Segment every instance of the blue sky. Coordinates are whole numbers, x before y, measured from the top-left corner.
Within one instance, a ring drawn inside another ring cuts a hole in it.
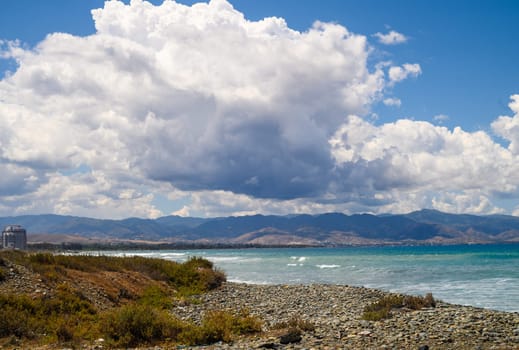
[[[0,104],[6,130],[35,127],[40,133],[31,138],[27,131],[10,138],[0,133],[0,164],[12,175],[0,185],[0,215],[50,212],[103,217],[152,216],[175,214],[203,216],[335,211],[352,212],[403,212],[429,207],[451,212],[496,213],[519,213],[519,181],[515,180],[516,144],[519,137],[513,96],[519,93],[518,47],[513,39],[519,36],[519,3],[515,1],[360,1],[230,0],[234,9],[224,16],[226,1],[199,12],[161,6],[162,0],[140,8],[143,23],[131,18],[138,11],[137,0],[123,12],[98,0],[56,0],[52,1],[4,0],[0,14],[0,38],[5,58],[0,60]],[[279,32],[271,37],[273,61],[242,61],[239,57],[260,48],[269,50],[250,27],[268,17],[283,18],[286,24],[273,26],[308,34],[316,20],[344,28],[347,34],[343,39],[334,37],[329,27],[316,30],[331,35],[320,42]],[[199,21],[229,21],[252,36],[229,39],[224,27],[175,27],[179,23],[195,23]],[[142,69],[149,73],[150,88],[143,87],[144,98],[133,89],[118,94],[93,77],[113,77],[113,87],[122,84],[139,87]],[[156,48],[148,35],[146,41],[139,36],[157,29],[143,19],[163,22],[172,29]],[[185,37],[207,37],[217,41],[221,28],[222,48],[231,52],[225,57],[212,45],[186,44]],[[157,66],[143,64],[136,56],[102,56],[107,52],[95,51],[105,47],[155,58]],[[217,78],[198,77],[192,79],[180,73],[211,66]],[[266,84],[251,67],[255,64],[268,74],[283,74]],[[302,50],[300,56],[284,53],[288,36]],[[250,95],[281,89],[261,103],[249,99]],[[382,38],[393,31],[404,39],[397,43],[383,44]],[[106,7],[102,12],[97,31],[90,9]],[[319,49],[326,55],[343,55],[342,62],[320,60]],[[66,69],[91,72],[91,76],[65,75]],[[224,58],[241,69],[222,68]],[[96,108],[86,107],[88,98],[100,102]],[[348,41],[347,37],[366,40],[364,46]],[[188,9],[197,1],[177,1]],[[60,136],[60,143],[48,136],[55,130]],[[301,113],[302,123],[286,116]],[[56,99],[55,105],[41,105],[51,97]],[[71,37],[47,36],[53,33],[69,33]],[[88,57],[106,60],[96,66]],[[348,49],[331,49],[325,41]],[[68,64],[65,70],[55,62],[61,59]],[[167,82],[153,80],[163,73]],[[240,101],[229,97],[246,93]],[[236,22],[241,14],[248,22]],[[297,67],[308,68],[306,76]],[[391,69],[400,77],[391,79]],[[89,44],[79,38],[93,38]],[[168,17],[177,10],[182,15]]]

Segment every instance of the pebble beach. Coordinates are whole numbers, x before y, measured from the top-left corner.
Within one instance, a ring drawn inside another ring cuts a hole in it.
[[[452,304],[436,300],[436,306],[417,310],[401,309],[393,310],[390,318],[377,321],[367,321],[362,318],[364,308],[390,293],[375,289],[334,284],[266,285],[225,282],[220,287],[204,294],[176,302],[171,312],[179,318],[199,323],[206,312],[213,310],[226,310],[234,312],[245,310],[262,321],[262,332],[251,336],[243,336],[230,343],[218,343],[206,346],[190,347],[176,345],[147,348],[156,350],[167,349],[327,349],[411,349],[417,350],[450,349],[482,350],[487,349],[519,349],[519,313],[493,310]],[[0,285],[0,293],[25,293],[34,297],[52,293],[39,276],[22,266],[9,265],[4,281]],[[106,298],[100,296],[92,286],[77,281],[85,296],[93,299],[101,310],[108,307]],[[301,332],[300,336],[288,338],[287,327],[279,327],[296,318],[312,326]],[[83,349],[101,350],[107,347],[102,342],[90,345],[83,345]],[[7,348],[17,349],[36,348],[22,345]],[[52,346],[44,346],[37,349],[57,348]]]
[[[391,318],[378,321],[367,321],[362,319],[363,307],[390,293],[361,287],[322,284],[308,285],[258,285],[231,283],[227,282],[220,288],[199,297],[199,302],[176,306],[173,311],[179,318],[199,321],[204,312],[223,309],[236,310],[245,309],[264,321],[264,331],[261,335],[241,338],[230,344],[220,343],[209,346],[196,347],[199,349],[408,349],[519,349],[519,314],[450,304],[438,300],[436,307],[417,310],[395,310]],[[302,332],[301,338],[287,343],[282,341],[285,334],[275,326],[294,318],[298,318],[314,325],[314,329]]]

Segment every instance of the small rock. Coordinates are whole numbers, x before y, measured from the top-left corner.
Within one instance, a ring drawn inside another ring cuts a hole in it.
[[[297,343],[301,341],[302,339],[301,332],[297,329],[293,329],[288,331],[289,332],[285,334],[280,336],[280,343],[282,344]]]

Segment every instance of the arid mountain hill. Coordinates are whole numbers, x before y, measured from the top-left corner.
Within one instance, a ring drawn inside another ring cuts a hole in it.
[[[500,215],[481,216],[448,214],[432,210],[423,210],[401,215],[378,215],[364,214],[348,215],[337,213],[314,215],[267,216],[261,215],[212,218],[189,218],[174,216],[162,217],[154,220],[150,219],[129,218],[122,220],[109,220],[57,215],[43,215],[8,217],[0,218],[0,225],[19,224],[26,228],[29,236],[29,242],[72,242],[76,236],[78,242],[85,244],[94,241],[135,241],[171,243],[178,242],[192,242],[269,245],[359,245],[380,244],[481,243],[504,242],[519,242],[519,217]]]

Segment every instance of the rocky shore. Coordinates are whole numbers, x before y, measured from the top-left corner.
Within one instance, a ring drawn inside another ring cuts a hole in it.
[[[246,310],[264,320],[264,333],[254,337],[240,339],[231,344],[217,344],[197,349],[414,349],[519,349],[519,313],[509,313],[444,303],[439,300],[435,308],[429,308],[416,311],[406,310],[396,310],[391,318],[379,321],[366,321],[362,319],[363,308],[388,293],[360,287],[329,285],[251,285],[227,283],[218,289],[199,297],[199,302],[176,306],[173,311],[179,318],[198,320],[204,312],[215,309]],[[302,332],[301,337],[292,339],[285,338],[287,330],[279,326],[295,318],[313,325],[315,329]]]
[[[263,321],[263,332],[249,337],[242,337],[229,344],[223,343],[197,347],[191,349],[403,349],[425,350],[430,349],[519,349],[519,313],[510,313],[449,304],[437,300],[436,307],[417,310],[398,309],[393,311],[391,318],[378,321],[367,321],[362,319],[363,309],[368,305],[391,293],[359,287],[332,285],[252,285],[227,282],[215,290],[175,304],[171,312],[181,319],[199,322],[204,314],[211,310],[247,311]],[[0,286],[0,294],[28,294],[35,298],[52,294],[53,290],[40,276],[24,267],[4,261],[4,274]],[[86,297],[102,310],[112,307],[113,301],[106,297],[106,290],[88,283],[74,274],[76,283]],[[127,273],[120,276],[112,275],[105,277],[120,287],[126,278],[129,284],[147,285],[147,279],[132,280]],[[301,334],[291,334],[289,325],[294,319],[304,324]],[[90,345],[82,345],[82,349],[105,349],[106,345],[102,342]],[[187,349],[191,347],[172,345],[164,345],[148,349]],[[3,348],[18,349],[35,348],[19,345],[2,345]],[[44,346],[37,349],[51,349],[55,346]]]

